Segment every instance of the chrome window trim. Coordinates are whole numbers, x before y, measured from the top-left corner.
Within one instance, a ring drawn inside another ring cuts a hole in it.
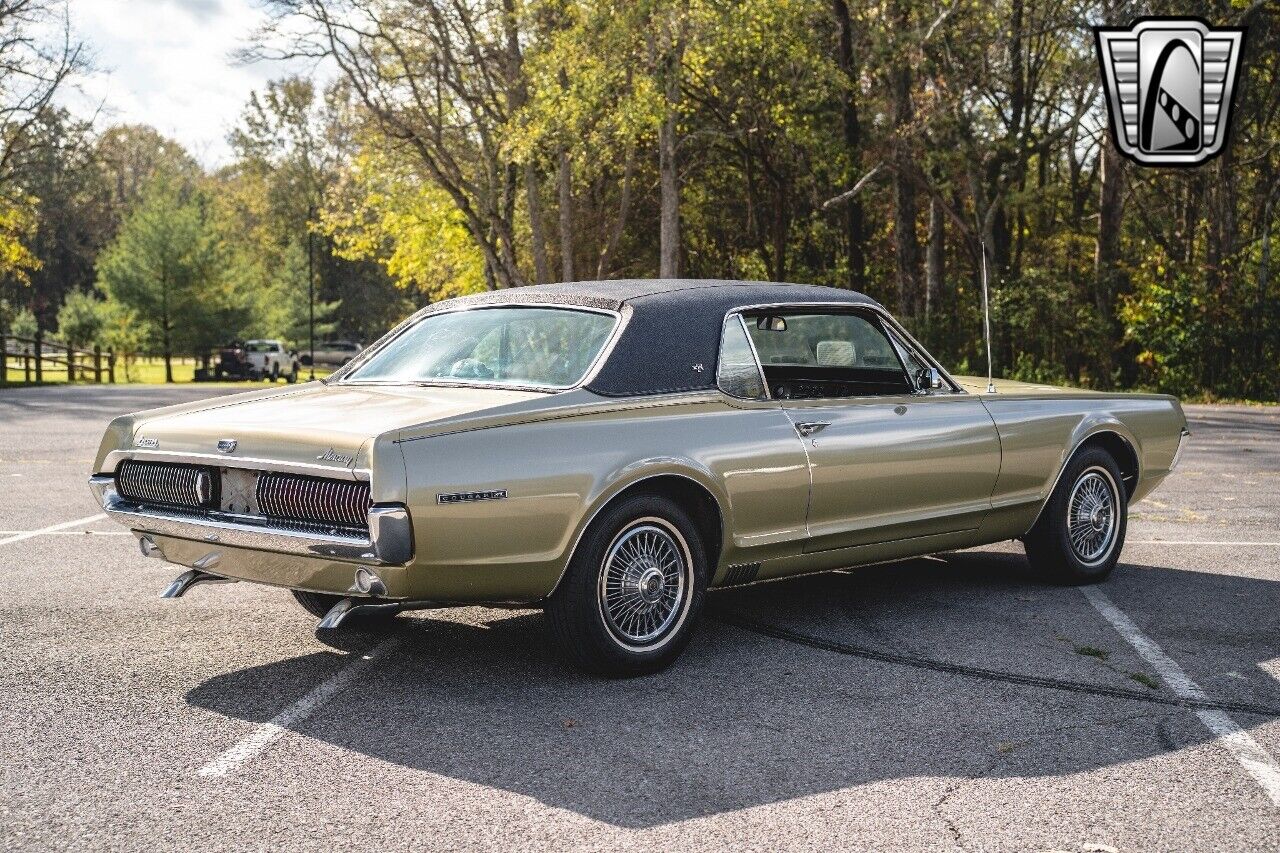
[[[757,369],[757,374],[763,389],[763,395],[759,397],[744,397],[731,393],[721,386],[720,379],[721,356],[726,342],[725,330],[730,314],[726,314],[721,326],[721,335],[717,353],[716,376],[716,389],[728,396],[738,400],[767,400],[771,399],[767,381],[760,363],[759,356],[744,319],[741,314],[736,315],[748,345]]]
[[[884,322],[888,330],[898,334],[907,342],[931,365],[936,368],[953,389],[949,396],[969,395],[941,364],[881,306],[867,303],[827,302],[808,302],[804,303],[781,302],[744,305],[733,308],[726,312],[725,319],[736,313],[741,319],[744,312],[766,310],[804,311],[808,309],[839,309],[842,313],[871,312]],[[894,395],[867,395],[846,397],[802,398],[800,402],[834,403],[860,401],[886,400],[892,397],[920,399],[931,395],[898,394]],[[748,337],[763,378],[763,367],[748,330]],[[774,399],[766,380],[765,384],[767,399]],[[890,334],[890,344],[894,345]]]
[[[460,306],[424,313],[420,311],[403,322],[380,340],[362,350],[345,365],[321,381],[325,384],[354,385],[377,385],[443,387],[455,387],[557,393],[583,387],[594,380],[611,355],[630,320],[631,312],[627,306],[617,310],[561,303],[522,303],[494,304]],[[517,310],[530,308],[560,310],[598,314],[613,317],[615,322],[609,337],[581,379],[573,384],[561,386],[477,382],[473,380],[375,380],[371,381],[349,380],[346,377],[411,329],[430,318],[449,314],[488,310]]]
[[[910,380],[915,384],[915,378],[911,376],[910,372],[906,365],[908,350],[914,351],[919,358],[927,364],[932,363],[932,358],[922,354],[923,350],[909,344],[904,340],[895,327],[885,324],[885,329],[892,345],[898,353],[899,358]],[[949,389],[918,389],[916,393],[921,396],[935,395],[939,393],[966,393],[953,383]]]

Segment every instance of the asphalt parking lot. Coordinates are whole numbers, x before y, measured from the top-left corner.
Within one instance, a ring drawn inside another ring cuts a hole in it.
[[[1280,408],[1188,407],[1194,437],[1180,468],[1151,498],[1135,505],[1120,568],[1097,592],[1041,586],[1028,575],[1019,546],[1002,546],[713,594],[705,627],[677,666],[658,676],[616,683],[566,671],[546,645],[539,613],[475,608],[406,614],[390,630],[317,639],[312,619],[283,591],[242,584],[203,586],[177,602],[157,598],[177,570],[139,556],[134,539],[100,517],[84,483],[103,427],[111,415],[211,393],[206,387],[0,389],[0,845],[5,849],[550,849],[1163,850],[1280,850]]]

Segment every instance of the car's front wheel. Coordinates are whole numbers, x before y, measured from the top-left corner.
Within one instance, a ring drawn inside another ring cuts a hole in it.
[[[1101,448],[1093,447],[1076,454],[1068,463],[1054,491],[1033,528],[1024,539],[1025,550],[1032,566],[1050,581],[1062,584],[1077,585],[1101,582],[1112,572],[1119,558],[1127,529],[1127,498],[1120,469],[1111,454]]]
[[[708,577],[707,561],[701,535],[687,514],[677,503],[658,495],[634,495],[606,508],[584,535],[557,590],[546,605],[546,613],[558,645],[572,664],[590,673],[616,677],[654,673],[668,666],[686,647],[700,615]]]

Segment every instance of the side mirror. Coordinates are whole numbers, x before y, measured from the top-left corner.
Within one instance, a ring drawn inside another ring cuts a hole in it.
[[[756,325],[759,330],[770,331],[786,331],[787,325],[785,318],[774,315],[766,315],[757,318]]]
[[[941,372],[936,368],[922,368],[917,375],[917,387],[919,391],[937,390],[943,388],[943,382]]]

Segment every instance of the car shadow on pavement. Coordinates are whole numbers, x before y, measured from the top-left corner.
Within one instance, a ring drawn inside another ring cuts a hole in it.
[[[540,614],[476,609],[400,618],[392,629],[401,645],[313,718],[296,726],[299,733],[390,763],[518,793],[619,827],[644,828],[897,778],[1055,777],[1170,753],[1209,739],[1208,731],[1159,683],[1077,590],[1038,585],[1019,554],[968,552],[715,593],[709,599],[706,623],[682,659],[664,673],[634,680],[606,681],[572,673],[551,653]],[[1277,656],[1276,582],[1128,564],[1103,589],[1171,653],[1214,699],[1251,708],[1236,719],[1249,728],[1280,717],[1280,686],[1257,665]],[[214,676],[186,695],[191,704],[236,718],[263,722],[295,698],[298,682],[331,667],[332,650]],[[338,645],[359,652],[385,633],[354,632]],[[1214,649],[1196,649],[1200,631],[1216,632]],[[782,627],[789,637],[767,636],[752,625]],[[1017,676],[1034,676],[1057,686],[1021,683]],[[279,702],[264,708],[263,696],[277,692]],[[1215,680],[1225,671],[1240,679]]]

